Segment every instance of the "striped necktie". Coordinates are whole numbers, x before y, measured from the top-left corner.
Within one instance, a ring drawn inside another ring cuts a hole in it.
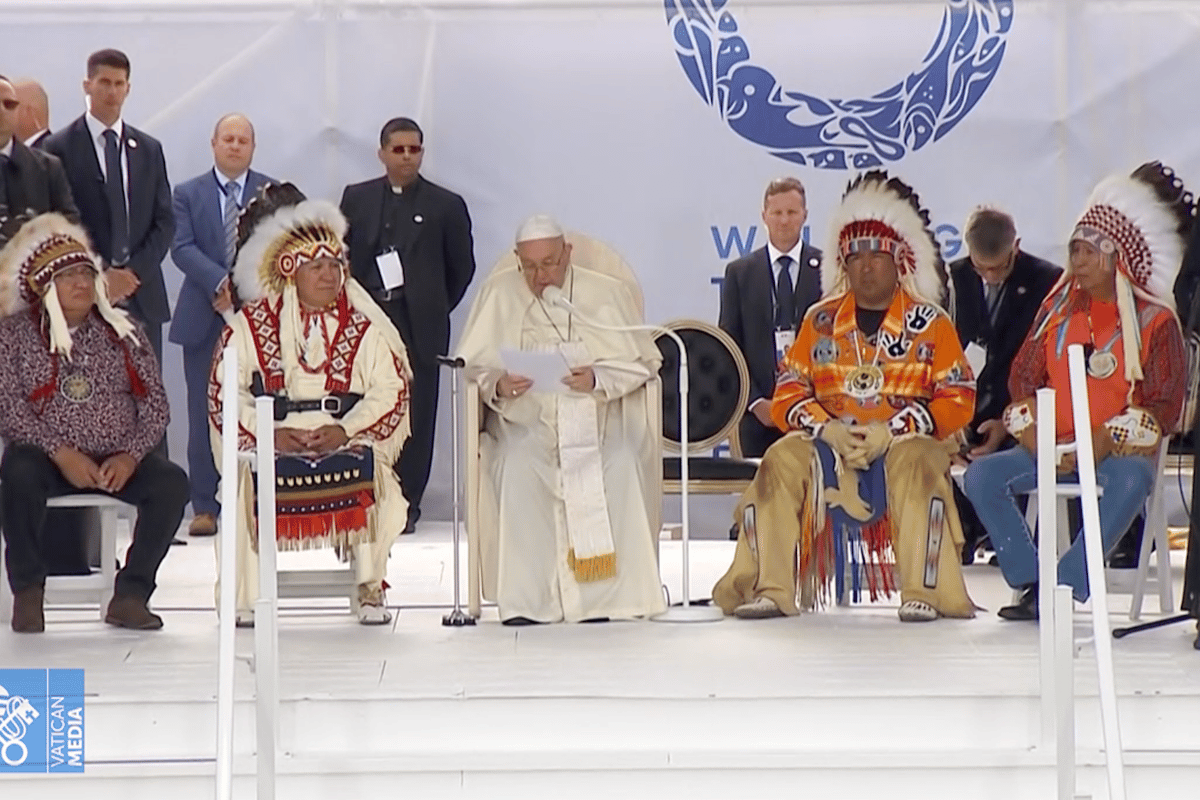
[[[237,225],[240,208],[238,203],[239,185],[233,181],[228,181],[224,187],[225,196],[224,225],[226,244],[226,267],[232,269],[236,252],[237,238]]]

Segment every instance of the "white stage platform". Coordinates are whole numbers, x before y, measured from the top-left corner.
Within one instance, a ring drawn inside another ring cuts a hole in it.
[[[280,629],[283,686],[279,798],[609,798],[816,798],[910,800],[1022,800],[1054,797],[1053,746],[1040,746],[1036,625],[1000,622],[994,611],[1012,597],[994,567],[968,567],[968,584],[983,610],[975,620],[902,625],[893,605],[834,608],[800,618],[684,625],[637,622],[509,628],[500,625],[492,608],[475,628],[443,628],[439,620],[451,601],[449,524],[431,522],[398,542],[391,561],[389,602],[405,607],[390,627],[363,628],[330,600],[287,606]],[[213,606],[213,540],[191,539],[171,550],[153,604],[167,622],[161,633],[135,633],[106,627],[94,610],[50,610],[46,634],[26,637],[0,630],[0,667],[85,667],[87,773],[79,776],[0,777],[0,798],[185,799],[213,797],[217,627]],[[1193,625],[1176,625],[1114,643],[1130,799],[1194,798],[1200,778],[1200,654],[1192,650]],[[1077,669],[1080,795],[1106,798],[1094,661],[1085,644]],[[254,797],[252,677],[243,661],[238,667],[236,794]],[[702,598],[731,559],[732,542],[701,541],[693,544],[693,587]],[[678,542],[662,542],[663,577],[678,598]],[[284,566],[333,566],[332,554],[286,554]],[[1112,622],[1122,625],[1129,598],[1117,597]],[[239,648],[251,652],[252,632],[238,631]],[[1076,626],[1081,637],[1091,628],[1083,615]]]

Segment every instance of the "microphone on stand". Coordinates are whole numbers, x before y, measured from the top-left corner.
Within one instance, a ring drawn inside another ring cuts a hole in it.
[[[560,287],[551,285],[544,288],[541,297],[544,302],[558,306],[570,312],[584,325],[603,330],[622,332],[645,331],[664,334],[673,340],[679,353],[678,389],[679,395],[680,463],[681,493],[682,606],[670,606],[666,611],[652,618],[656,622],[709,622],[723,619],[723,612],[718,608],[707,606],[692,606],[690,595],[690,568],[689,557],[690,535],[689,501],[688,402],[688,382],[689,372],[687,354],[683,341],[674,330],[661,326],[645,324],[631,325],[610,325],[598,322],[581,313],[563,293]]]

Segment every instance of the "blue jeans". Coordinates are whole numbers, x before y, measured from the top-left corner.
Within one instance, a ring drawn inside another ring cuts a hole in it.
[[[969,465],[964,478],[964,490],[988,532],[1005,579],[1009,585],[1018,588],[1034,584],[1038,577],[1037,552],[1032,535],[1018,506],[1016,498],[1037,488],[1035,459],[1025,448],[1019,447],[980,458]],[[1152,459],[1138,456],[1109,456],[1096,467],[1097,484],[1105,489],[1099,500],[1099,513],[1103,551],[1107,554],[1131,524],[1149,495],[1154,479]],[[1086,570],[1082,531],[1058,563],[1058,583],[1072,586],[1074,598],[1083,603],[1090,595]],[[1060,482],[1078,482],[1077,473],[1057,476]]]

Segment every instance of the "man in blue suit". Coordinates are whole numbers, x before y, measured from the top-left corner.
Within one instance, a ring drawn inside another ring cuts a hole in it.
[[[171,252],[173,261],[185,276],[169,331],[169,340],[183,348],[188,418],[188,463],[194,516],[188,532],[193,536],[215,535],[218,506],[216,497],[217,473],[213,460],[207,416],[207,388],[214,349],[224,324],[222,315],[233,309],[229,275],[236,246],[237,221],[241,210],[271,178],[249,169],[255,148],[254,128],[246,117],[229,113],[217,122],[211,142],[215,167],[177,186],[172,197],[176,226]]]

